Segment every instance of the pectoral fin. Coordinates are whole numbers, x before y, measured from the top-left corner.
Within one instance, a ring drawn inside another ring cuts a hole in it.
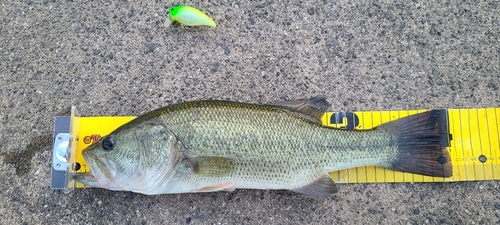
[[[298,193],[299,193],[317,197],[329,197],[337,193],[338,189],[334,181],[333,181],[328,173],[324,173],[326,174],[321,175],[318,179],[311,183],[302,187],[294,189],[291,190]]]
[[[199,157],[188,158],[184,159],[184,163],[190,170],[193,175],[208,176],[219,176],[227,174],[234,170],[234,160],[227,158],[223,157],[207,156]]]

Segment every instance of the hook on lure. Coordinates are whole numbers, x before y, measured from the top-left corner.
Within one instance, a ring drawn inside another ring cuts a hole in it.
[[[203,26],[203,25],[212,27],[216,27],[216,22],[207,15],[201,11],[193,7],[182,5],[177,5],[179,6],[174,6],[168,9],[168,14],[165,21],[164,26],[168,27],[175,21],[181,24],[188,26]]]

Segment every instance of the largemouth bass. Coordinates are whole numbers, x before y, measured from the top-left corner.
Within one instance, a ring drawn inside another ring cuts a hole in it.
[[[223,101],[202,101],[181,103],[157,109],[142,115],[123,125],[87,148],[82,153],[90,169],[90,173],[76,174],[74,178],[83,184],[104,189],[131,191],[148,195],[174,193],[225,191],[231,191],[238,188],[251,189],[284,189],[319,197],[328,197],[339,191],[328,172],[336,171],[360,166],[373,165],[399,171],[442,177],[449,177],[453,174],[448,151],[442,143],[448,136],[446,123],[443,119],[442,111],[429,111],[393,121],[368,131],[355,131],[326,127],[321,124],[321,117],[329,105],[323,97],[315,97],[307,100],[282,102],[268,105],[251,104]]]

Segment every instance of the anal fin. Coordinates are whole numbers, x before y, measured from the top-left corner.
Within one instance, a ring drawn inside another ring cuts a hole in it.
[[[317,179],[311,183],[302,187],[298,188],[292,189],[292,191],[299,193],[317,197],[329,197],[337,193],[339,191],[338,190],[337,186],[328,173],[324,173]]]

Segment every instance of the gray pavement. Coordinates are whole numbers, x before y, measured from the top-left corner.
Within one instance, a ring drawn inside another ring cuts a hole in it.
[[[332,104],[331,110],[347,110],[500,107],[500,10],[498,1],[361,1],[301,0],[233,1],[221,0],[199,1],[82,1],[34,0],[12,1],[2,0],[0,4],[0,174],[0,220],[2,224],[293,224],[500,224],[500,187],[497,181],[447,183],[381,184],[340,184],[338,196],[326,199],[317,199],[285,191],[240,190],[232,192],[151,196],[95,189],[76,190],[68,194],[50,189],[50,170],[53,118],[59,115],[69,115],[70,105],[76,105],[82,115],[138,115],[161,106],[190,100],[219,99],[259,103],[306,98],[324,94]],[[193,6],[203,10],[219,24],[217,28],[162,27],[164,7],[180,3]]]

